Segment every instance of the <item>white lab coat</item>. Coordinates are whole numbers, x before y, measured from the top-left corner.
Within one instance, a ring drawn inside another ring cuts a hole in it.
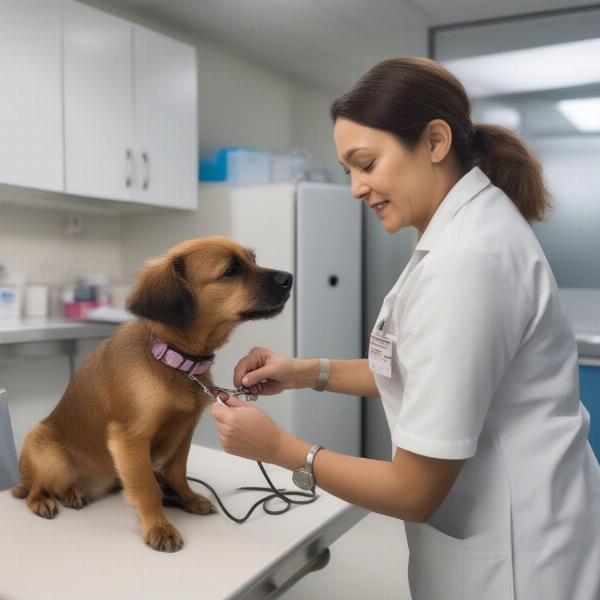
[[[576,343],[549,266],[533,232],[514,204],[475,167],[452,188],[434,215],[417,246],[414,255],[384,302],[373,331],[384,321],[382,333],[392,341],[392,377],[374,373],[391,433],[393,446],[430,457],[467,460],[449,494],[428,523],[405,523],[410,553],[409,580],[413,600],[600,600],[600,469],[587,440],[589,416],[579,399]]]

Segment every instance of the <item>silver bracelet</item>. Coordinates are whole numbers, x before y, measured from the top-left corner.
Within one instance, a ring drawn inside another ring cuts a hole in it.
[[[330,362],[328,359],[320,358],[320,368],[318,381],[313,389],[317,391],[323,391],[329,379],[330,373]]]

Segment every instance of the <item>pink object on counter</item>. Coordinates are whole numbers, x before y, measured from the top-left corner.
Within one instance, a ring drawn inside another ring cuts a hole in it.
[[[108,304],[106,302],[95,300],[97,301],[84,301],[64,302],[63,307],[64,317],[68,319],[85,319],[89,310]]]

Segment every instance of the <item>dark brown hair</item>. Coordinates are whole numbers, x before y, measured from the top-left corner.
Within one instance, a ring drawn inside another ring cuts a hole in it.
[[[409,148],[415,146],[427,124],[436,118],[446,121],[452,131],[452,148],[464,172],[478,165],[491,182],[505,192],[528,222],[541,221],[550,205],[550,197],[545,187],[540,164],[516,135],[508,129],[497,125],[472,123],[470,101],[462,84],[448,71],[438,63],[427,58],[407,57],[383,61],[366,73],[349,92],[333,100],[330,113],[334,123],[339,116],[363,125],[392,133]]]

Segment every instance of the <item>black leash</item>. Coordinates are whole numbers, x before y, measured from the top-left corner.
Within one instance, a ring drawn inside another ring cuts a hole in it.
[[[235,491],[270,491],[274,492],[254,503],[245,516],[241,518],[233,516],[226,508],[213,488],[207,483],[201,480],[191,477],[187,477],[187,479],[201,484],[208,488],[213,494],[224,513],[233,521],[240,524],[246,521],[258,506],[262,504],[264,512],[271,515],[278,515],[286,513],[294,504],[298,505],[309,504],[315,501],[318,497],[315,493],[314,489],[309,493],[297,491],[286,491],[282,488],[278,489],[274,486],[267,474],[261,462],[256,461],[270,487],[258,487],[250,486],[240,487]],[[268,503],[276,498],[281,500],[285,503],[285,507],[276,510],[269,507]],[[288,497],[293,495],[308,497],[308,500],[294,500]]]
[[[313,503],[319,497],[315,492],[314,488],[309,492],[291,491],[287,491],[282,488],[276,488],[267,474],[262,463],[257,461],[258,465],[270,487],[264,487],[246,486],[237,488],[236,491],[261,491],[274,492],[254,503],[244,517],[236,517],[229,512],[212,486],[204,481],[193,477],[188,476],[187,479],[200,484],[208,488],[215,498],[220,507],[229,519],[239,524],[244,523],[251,515],[258,506],[262,504],[264,512],[271,515],[278,515],[286,513],[294,505],[300,505]],[[163,494],[163,506],[175,506],[184,508],[184,503],[180,496],[157,474],[155,475]],[[286,504],[283,508],[275,509],[269,507],[269,502],[277,498],[281,500]],[[294,500],[289,496],[300,496],[308,498],[307,500]]]

